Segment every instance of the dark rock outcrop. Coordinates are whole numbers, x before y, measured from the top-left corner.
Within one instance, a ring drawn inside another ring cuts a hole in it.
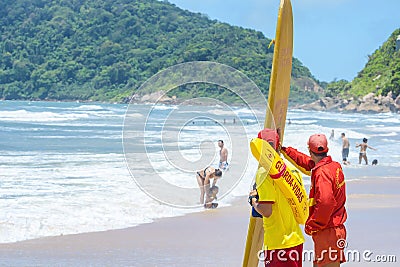
[[[351,112],[374,113],[382,113],[389,112],[400,113],[400,96],[393,98],[391,91],[386,97],[381,95],[377,96],[372,93],[370,93],[361,98],[354,98],[344,99],[337,97],[326,97],[318,100],[312,103],[298,106],[296,107],[299,108],[308,110],[327,111],[338,111]]]

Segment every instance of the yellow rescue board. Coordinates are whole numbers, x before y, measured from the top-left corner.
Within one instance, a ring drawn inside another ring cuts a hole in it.
[[[277,23],[274,50],[273,62],[269,89],[268,104],[264,128],[276,128],[280,135],[281,143],[283,138],[290,88],[291,71],[292,67],[293,41],[293,23],[292,8],[290,0],[280,0]],[[257,267],[259,261],[258,257],[259,253],[263,246],[263,225],[262,218],[254,217],[250,216],[250,221],[249,223],[245,249],[242,266],[247,267]]]
[[[251,152],[262,167],[269,172],[269,174],[266,179],[273,179],[275,183],[281,191],[288,201],[289,205],[290,205],[296,220],[299,224],[304,224],[308,217],[309,212],[308,205],[308,199],[301,174],[296,169],[285,164],[284,160],[279,155],[269,143],[264,140],[255,137],[250,143]]]
[[[287,160],[294,166],[304,174],[308,176],[311,176],[311,171],[308,171],[304,168],[298,165],[297,164],[294,160],[289,157],[282,149],[281,152],[285,159]]]

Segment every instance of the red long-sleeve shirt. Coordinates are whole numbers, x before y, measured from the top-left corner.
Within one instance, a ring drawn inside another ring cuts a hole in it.
[[[345,208],[346,196],[345,184],[343,172],[340,163],[331,160],[333,159],[329,156],[325,157],[316,164],[312,161],[311,157],[302,153],[291,147],[284,148],[284,150],[287,155],[295,161],[298,165],[311,172],[311,184],[309,198],[309,217],[306,222],[305,227],[306,233],[311,234],[320,230],[327,228],[343,225],[347,218],[347,213]]]

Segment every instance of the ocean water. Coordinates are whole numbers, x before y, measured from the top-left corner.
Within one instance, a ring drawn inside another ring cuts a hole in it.
[[[203,211],[198,202],[199,189],[195,177],[195,171],[206,166],[217,166],[219,158],[217,140],[223,139],[229,151],[230,168],[219,182],[221,207],[230,205],[235,197],[246,195],[251,186],[257,164],[249,153],[248,142],[257,135],[264,115],[264,110],[251,111],[245,108],[217,106],[158,106],[137,105],[42,102],[0,101],[0,243],[12,242],[43,237],[123,228],[151,222],[158,218],[180,216],[187,213]],[[325,133],[328,137],[334,128],[336,137],[329,142],[330,153],[335,160],[341,160],[341,146],[340,133],[345,132],[351,142],[350,165],[343,167],[348,181],[383,177],[388,178],[399,177],[400,157],[400,114],[347,114],[290,110],[287,117],[292,121],[285,129],[284,145],[295,147],[306,153],[308,136],[314,133]],[[367,150],[368,160],[378,159],[378,166],[358,165],[358,151],[355,147],[365,136],[376,150]],[[309,184],[309,177],[304,180]]]

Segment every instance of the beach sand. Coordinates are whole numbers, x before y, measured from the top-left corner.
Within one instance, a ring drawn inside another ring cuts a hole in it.
[[[228,207],[191,214],[182,217],[164,218],[152,223],[126,229],[82,234],[51,237],[6,244],[0,244],[0,266],[241,266],[247,231],[250,209],[245,196],[237,199],[235,205]],[[342,266],[400,266],[400,233],[399,229],[400,215],[400,179],[386,179],[377,178],[368,180],[347,182],[348,199],[347,204],[349,218],[346,224],[348,235],[348,243],[347,250],[351,255],[349,262]],[[363,257],[373,260],[380,256],[386,256],[386,261],[390,255],[396,256],[396,263],[368,262]],[[312,250],[313,245],[310,238],[306,236],[305,250]],[[305,258],[303,266],[312,266],[312,262]]]

